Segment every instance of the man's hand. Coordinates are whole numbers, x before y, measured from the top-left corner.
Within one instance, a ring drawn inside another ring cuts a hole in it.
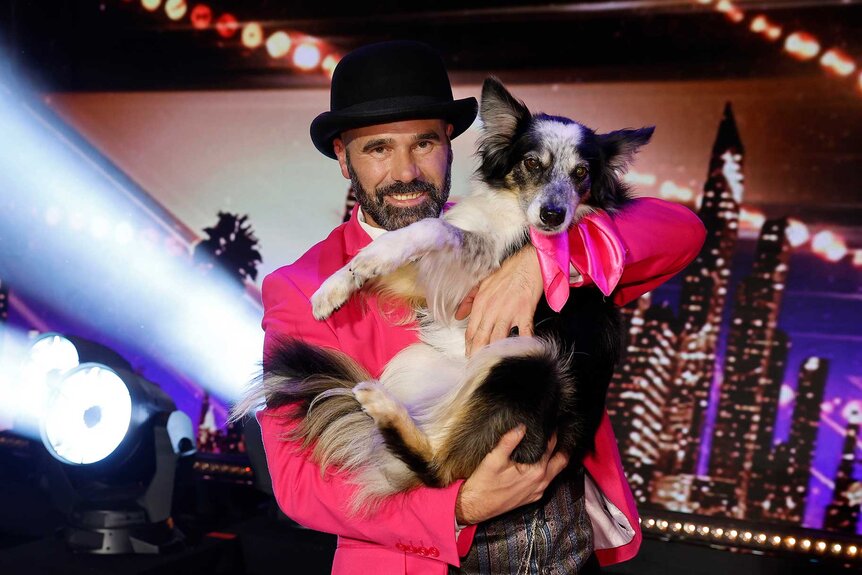
[[[530,465],[514,463],[510,458],[511,454],[523,438],[525,431],[524,426],[519,426],[502,436],[498,444],[482,461],[473,473],[461,486],[456,502],[455,514],[457,522],[462,525],[475,524],[494,517],[521,506],[539,500],[550,483],[568,464],[568,455],[561,452],[553,453],[556,442],[556,436],[552,437],[547,450],[543,456],[537,463]]]
[[[543,284],[536,251],[532,244],[527,244],[524,248],[503,262],[499,270],[483,280],[461,303],[455,315],[457,320],[470,316],[466,333],[466,352],[468,356],[474,351],[494,341],[507,337],[513,327],[518,327],[518,335],[528,336],[533,334],[533,319],[538,302],[543,292]]]

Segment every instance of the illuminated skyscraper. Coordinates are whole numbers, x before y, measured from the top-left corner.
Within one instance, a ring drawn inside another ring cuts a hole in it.
[[[615,431],[615,435],[620,438],[627,438],[633,429],[628,409],[623,396],[632,389],[632,366],[627,363],[628,354],[637,352],[644,324],[644,315],[651,303],[651,294],[647,293],[636,300],[621,308],[622,323],[626,334],[624,338],[625,345],[621,357],[620,365],[614,373],[612,380],[608,388],[606,399],[607,410]]]
[[[835,486],[831,503],[827,506],[824,524],[824,528],[849,534],[856,535],[862,501],[862,484],[854,478],[854,469],[858,461],[856,454],[856,446],[862,414],[858,411],[857,406],[853,406],[853,411],[848,418],[849,422],[846,432],[842,455],[835,480]]]
[[[790,344],[787,334],[782,330],[776,329],[773,335],[767,375],[768,383],[764,387],[761,399],[760,419],[752,462],[751,479],[748,490],[747,519],[758,520],[762,518],[763,504],[769,496],[774,493],[774,487],[767,488],[766,481],[770,471],[770,466],[774,464],[773,441],[778,406],[786,369],[786,365]]]
[[[663,429],[663,414],[672,377],[676,338],[673,326],[675,319],[671,310],[664,306],[651,306],[645,312],[639,307],[633,316],[625,363],[617,370],[612,387],[616,389],[614,425],[616,429],[622,459],[635,499],[640,502],[648,501],[649,483],[660,454],[660,435]]]
[[[709,464],[710,477],[737,480],[737,502],[729,512],[740,518],[745,517],[754,462],[756,454],[769,452],[772,436],[766,438],[760,425],[765,423],[768,430],[774,426],[774,406],[764,411],[764,402],[777,402],[778,390],[772,378],[771,354],[775,347],[776,327],[787,274],[790,246],[785,234],[787,218],[768,220],[763,226],[757,245],[752,273],[743,280],[738,288],[727,343],[724,376],[721,387]],[[765,441],[765,445],[758,445],[758,441]]]
[[[828,360],[812,356],[807,358],[800,368],[797,381],[796,398],[790,431],[787,442],[777,445],[770,455],[767,470],[764,474],[763,501],[756,504],[763,510],[755,515],[765,519],[795,523],[801,523],[806,507],[811,465],[816,448],[816,442],[820,421],[820,414],[829,368]]]
[[[743,192],[742,175],[744,149],[736,125],[731,106],[727,103],[713,148],[700,209],[698,213],[706,228],[706,240],[700,253],[684,272],[680,304],[680,334],[677,347],[677,362],[670,399],[668,423],[672,437],[669,449],[680,454],[674,457],[675,467],[664,471],[672,474],[682,472],[696,472],[701,437],[710,390],[714,374],[716,350],[726,298],[732,256],[736,247],[740,206]]]

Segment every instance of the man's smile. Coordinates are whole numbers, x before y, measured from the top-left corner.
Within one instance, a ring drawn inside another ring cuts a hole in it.
[[[396,193],[385,196],[386,201],[394,206],[403,207],[408,207],[420,204],[425,201],[427,194],[426,192],[411,192],[409,193]]]

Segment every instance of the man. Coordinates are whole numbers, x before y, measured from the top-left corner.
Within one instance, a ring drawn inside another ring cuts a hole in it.
[[[333,472],[322,473],[297,444],[285,440],[286,426],[282,409],[261,411],[259,415],[275,496],[285,513],[307,527],[340,535],[333,573],[444,573],[459,566],[469,573],[510,573],[529,568],[561,573],[586,573],[597,563],[608,564],[634,557],[640,541],[636,510],[622,472],[616,445],[606,416],[597,434],[595,451],[583,464],[588,472],[563,481],[553,481],[568,463],[564,454],[553,454],[553,441],[541,461],[531,466],[513,464],[508,458],[522,437],[521,428],[507,433],[471,476],[442,489],[420,488],[391,497],[370,517],[350,516],[346,505],[354,489],[349,477]],[[357,251],[381,234],[426,217],[439,217],[449,195],[451,155],[450,140],[464,132],[476,117],[476,99],[454,100],[445,67],[437,54],[425,45],[405,41],[366,46],[346,55],[332,75],[331,111],[320,114],[310,126],[313,143],[324,155],[337,160],[344,177],[350,180],[358,200],[352,217],[294,263],[269,275],[263,283],[265,352],[285,335],[346,352],[377,377],[391,357],[416,340],[414,332],[383,317],[374,302],[354,297],[324,323],[313,320],[309,298],[329,275],[346,264]],[[569,245],[576,283],[596,283],[622,304],[670,278],[695,256],[703,240],[703,229],[696,217],[683,208],[656,200],[639,200],[613,220],[603,214],[572,229]],[[507,335],[515,325],[522,336],[530,333],[533,313],[543,290],[543,276],[553,276],[553,248],[544,247],[538,258],[535,247],[527,246],[478,287],[457,313],[471,316],[467,334],[469,351]]]

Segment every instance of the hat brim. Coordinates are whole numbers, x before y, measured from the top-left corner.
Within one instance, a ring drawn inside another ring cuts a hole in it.
[[[452,139],[466,131],[476,118],[478,107],[477,100],[472,97],[448,102],[429,104],[411,103],[400,98],[394,107],[392,102],[384,102],[341,110],[336,112],[325,112],[317,116],[313,121],[310,128],[311,139],[318,151],[333,159],[337,159],[333,147],[333,140],[346,130],[404,120],[419,119],[442,119],[453,125]]]

